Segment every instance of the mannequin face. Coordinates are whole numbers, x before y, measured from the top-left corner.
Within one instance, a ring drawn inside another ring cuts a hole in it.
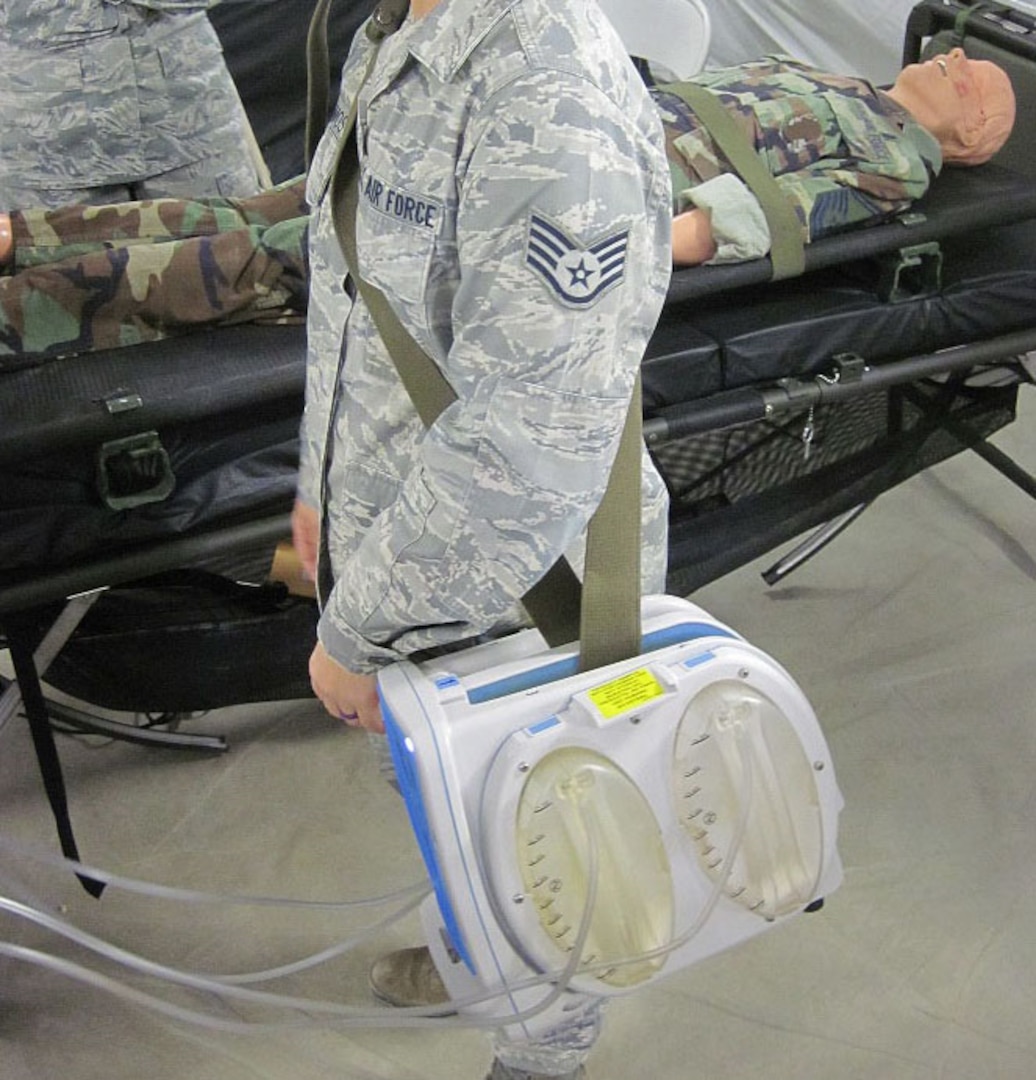
[[[981,102],[971,67],[977,62],[969,60],[960,48],[923,62],[909,65],[901,71],[895,85],[910,94],[911,111],[919,122],[942,142],[944,138],[964,139],[969,131],[979,128],[983,122]]]
[[[912,114],[916,120],[936,137],[942,146],[946,162],[968,162],[972,159],[984,159],[1005,140],[1013,122],[1014,108],[1013,96],[1007,76],[995,65],[988,61],[969,59],[961,49],[957,48],[923,62],[909,65],[901,71],[891,92]]]

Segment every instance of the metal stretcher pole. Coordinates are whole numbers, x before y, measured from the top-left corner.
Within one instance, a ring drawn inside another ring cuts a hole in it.
[[[760,574],[767,585],[775,585],[792,573],[836,538],[870,506],[871,502],[862,502],[819,528],[790,552]],[[969,449],[998,471],[1030,497],[1036,499],[1036,477],[1017,464],[1012,458],[997,447],[978,437],[956,418],[951,416],[941,416],[937,425],[959,440],[963,448]]]
[[[1036,330],[1032,329],[871,367],[857,356],[840,356],[833,375],[779,380],[762,388],[744,388],[660,410],[644,423],[645,438],[650,448],[673,440],[779,417],[876,390],[908,385],[939,376],[956,376],[951,382],[960,382],[970,369],[1013,360],[1036,348]],[[768,585],[776,584],[815,555],[853,523],[870,503],[864,500],[825,524],[761,574]],[[940,412],[931,422],[957,439],[964,448],[971,449],[1031,497],[1036,498],[1036,479],[1008,456],[973,433],[957,419]],[[914,402],[926,413],[925,401]]]
[[[86,591],[150,576],[165,570],[198,565],[211,558],[267,545],[272,552],[277,543],[291,535],[290,516],[286,513],[145,545],[108,558],[100,558],[65,568],[0,585],[0,619],[10,612],[26,611]]]
[[[781,379],[761,388],[751,387],[722,392],[699,400],[663,407],[644,422],[644,438],[651,448],[677,439],[767,419],[856,396],[862,393],[962,371],[1014,357],[1036,350],[1036,329],[1030,328],[983,341],[948,348],[935,353],[919,355],[869,366],[860,359],[851,377],[821,375],[810,377]]]

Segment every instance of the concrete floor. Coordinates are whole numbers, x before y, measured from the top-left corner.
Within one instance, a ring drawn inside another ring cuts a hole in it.
[[[1036,667],[1032,661],[1036,607],[1036,505],[973,455],[962,455],[888,493],[827,551],[772,590],[758,578],[764,560],[712,584],[693,599],[779,659],[804,686],[825,728],[846,802],[839,844],[847,875],[824,909],[613,1004],[589,1070],[592,1080],[673,1080],[765,1077],[769,1080],[1030,1080],[1036,1071]],[[232,708],[192,721],[192,728],[226,734],[231,748],[224,756],[185,753],[62,737],[60,743],[81,850],[89,863],[124,876],[202,890],[333,901],[368,897],[422,880],[422,867],[400,801],[377,775],[368,739],[331,722],[310,702]],[[468,1030],[425,1031],[339,1027],[230,1033],[201,1028],[122,1001],[63,974],[0,956],[0,1078],[20,1080],[481,1080],[488,1053],[485,1035]],[[99,902],[86,897],[68,871],[40,864],[8,849],[0,851],[0,894],[14,896],[155,960],[206,972],[255,971],[322,950],[377,916],[368,913],[186,904],[110,889]],[[0,836],[51,854],[56,846],[24,723],[15,719],[0,735]],[[268,1021],[281,1016],[132,976],[20,917],[0,913],[3,940],[86,964],[169,1001],[219,1017]],[[367,1006],[365,970],[376,953],[418,939],[411,916],[350,954],[273,985],[278,991]],[[1036,467],[1036,394],[1022,391],[1022,417],[994,440],[1030,468]]]

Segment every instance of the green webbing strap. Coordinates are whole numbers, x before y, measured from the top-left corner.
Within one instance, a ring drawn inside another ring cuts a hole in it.
[[[983,0],[959,12],[954,21],[953,37],[958,46],[963,46],[967,31],[967,24],[975,16],[986,10],[994,10],[1005,15],[1009,14],[1009,10],[998,4],[987,2]]]
[[[305,162],[308,170],[327,121],[329,99],[330,69],[327,27],[330,0],[318,0],[308,29],[307,44],[307,108],[305,132]]]
[[[565,559],[560,559],[521,601],[546,641],[553,646],[580,640],[580,663],[584,671],[639,654],[641,642],[640,608],[641,418],[640,381],[638,375],[619,449],[605,495],[588,529],[586,561],[583,586]],[[332,211],[335,229],[355,286],[365,304],[423,423],[429,426],[457,397],[439,368],[407,331],[381,291],[362,279],[357,272],[356,218],[359,195],[357,151],[353,134],[357,107],[354,99],[331,189]],[[311,33],[319,15],[326,26],[327,0],[321,0],[311,26]]]
[[[636,394],[631,402],[623,437],[604,498],[594,516],[587,537],[587,553],[582,586],[566,560],[560,559],[522,599],[532,620],[551,646],[581,640],[581,666],[588,670],[640,652],[640,466],[641,416],[638,378]],[[429,426],[457,397],[441,371],[405,329],[382,292],[351,271],[352,278],[423,422]],[[349,266],[356,266],[355,226],[358,194],[354,140],[349,139],[332,184],[333,214],[337,233]]]
[[[580,637],[581,644],[580,663],[582,670],[592,670],[639,654],[641,650],[640,596],[641,592],[641,533],[642,493],[641,458],[643,445],[642,426],[641,378],[638,372],[618,451],[612,467],[606,492],[587,530]]]
[[[358,197],[357,163],[354,138],[348,133],[331,187],[332,210],[336,232],[355,286],[362,298],[422,422],[429,427],[457,396],[439,368],[415,341],[400,321],[382,292],[358,275],[355,232]],[[579,617],[581,593],[579,581],[563,559],[522,599],[527,611],[550,645],[560,645],[576,640],[580,633]]]
[[[306,167],[309,167],[328,120],[330,73],[330,63],[327,28],[331,0],[317,0],[310,22],[307,35],[307,103],[304,147]],[[381,0],[368,21],[366,31],[368,38],[377,46],[400,26],[407,14],[410,0]]]
[[[727,110],[710,90],[693,83],[681,82],[660,86],[661,90],[676,94],[690,106],[740,177],[750,189],[760,204],[771,233],[771,256],[774,280],[801,275],[805,267],[805,256],[802,228],[794,209],[744,133]]]

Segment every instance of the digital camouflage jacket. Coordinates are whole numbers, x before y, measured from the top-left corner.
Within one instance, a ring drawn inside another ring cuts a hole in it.
[[[138,195],[247,195],[259,190],[262,178],[243,107],[223,57],[220,43],[203,10],[213,3],[193,0],[0,0],[0,207],[7,209],[78,202],[110,202],[128,195],[110,190],[166,175],[170,183],[140,191]]]
[[[518,600],[562,554],[574,551],[605,488],[639,364],[663,303],[671,269],[669,180],[658,114],[618,39],[595,5],[573,0],[450,0],[386,40],[359,98],[360,196],[357,232],[361,274],[382,290],[406,327],[437,363],[459,399],[425,432],[361,301],[351,302],[327,196],[349,109],[368,63],[371,43],[359,32],[344,71],[342,97],[310,169],[311,233],[310,351],[302,453],[302,498],[322,508],[335,585],[323,608],[318,634],[330,655],[351,671],[369,672],[416,651],[468,639],[516,618]],[[665,492],[645,453],[644,588],[659,592],[665,582]]]

